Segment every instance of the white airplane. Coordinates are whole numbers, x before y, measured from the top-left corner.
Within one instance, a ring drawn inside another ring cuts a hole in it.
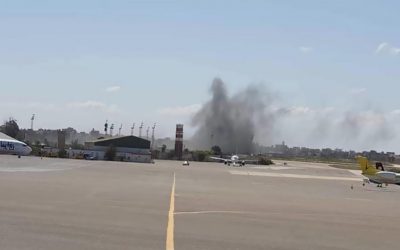
[[[210,159],[221,161],[223,161],[225,165],[231,166],[230,165],[232,164],[234,166],[245,166],[245,164],[251,162],[256,162],[254,161],[244,160],[240,160],[239,156],[237,155],[232,155],[231,158],[226,158],[214,157],[210,157]]]
[[[378,185],[378,187],[382,187],[383,184],[387,185],[390,184],[400,185],[400,174],[398,173],[393,172],[389,171],[385,171],[382,164],[378,164],[378,163],[374,166],[370,164],[367,158],[359,156],[358,155],[357,160],[362,171],[362,175],[366,177],[366,179],[364,179],[363,185],[370,182],[374,183]],[[380,167],[381,171],[379,169]]]
[[[19,141],[0,132],[0,154],[4,154],[19,155],[19,156],[24,155],[29,155],[33,149],[26,144],[26,143]]]

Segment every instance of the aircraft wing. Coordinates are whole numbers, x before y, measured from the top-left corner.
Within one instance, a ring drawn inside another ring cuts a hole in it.
[[[210,159],[217,160],[218,161],[222,161],[231,162],[231,159],[222,158],[218,157],[210,157]]]

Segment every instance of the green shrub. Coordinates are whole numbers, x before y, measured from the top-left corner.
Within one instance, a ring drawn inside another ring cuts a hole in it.
[[[259,165],[270,165],[274,164],[272,160],[270,159],[268,159],[264,157],[259,157],[258,162]]]
[[[66,158],[67,156],[67,151],[63,149],[61,150],[59,150],[58,155],[59,158]]]

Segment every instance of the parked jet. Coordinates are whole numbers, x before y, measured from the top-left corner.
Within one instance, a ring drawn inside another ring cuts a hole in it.
[[[389,171],[385,171],[382,164],[377,162],[375,166],[374,166],[369,163],[367,158],[359,156],[357,160],[362,171],[362,175],[366,177],[368,179],[364,180],[363,186],[367,181],[367,183],[371,182],[379,185],[377,186],[381,188],[383,184],[387,184],[385,185],[392,184],[400,185],[400,174],[398,173],[393,172]]]
[[[0,132],[0,154],[4,154],[19,155],[19,156],[24,155],[28,155],[30,154],[32,150],[26,143],[19,141]]]
[[[245,164],[250,162],[254,162],[256,161],[240,160],[238,155],[232,155],[231,158],[226,158],[214,157],[210,157],[210,159],[211,159],[219,161],[224,162],[224,164],[230,166],[232,164],[234,166],[245,166]]]

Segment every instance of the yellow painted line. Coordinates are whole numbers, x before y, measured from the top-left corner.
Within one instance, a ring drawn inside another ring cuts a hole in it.
[[[175,172],[174,174],[173,183],[171,192],[170,201],[170,207],[168,215],[167,233],[166,242],[166,250],[174,250],[174,221],[175,193]]]

